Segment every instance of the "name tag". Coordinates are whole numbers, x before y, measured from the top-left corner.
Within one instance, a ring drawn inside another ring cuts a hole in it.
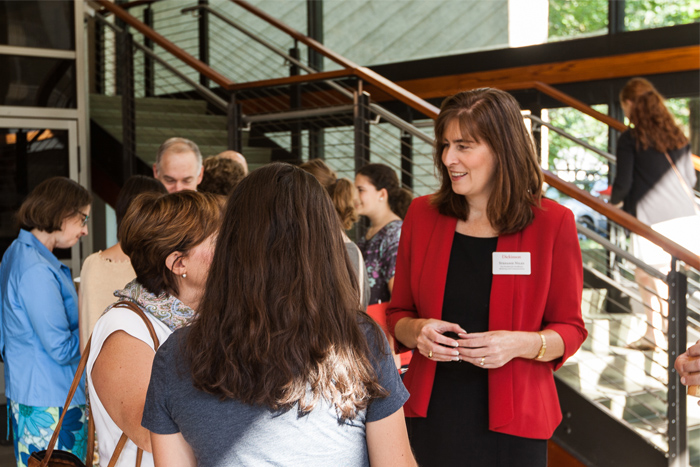
[[[495,275],[531,275],[531,254],[528,252],[493,252],[493,258],[492,273]]]

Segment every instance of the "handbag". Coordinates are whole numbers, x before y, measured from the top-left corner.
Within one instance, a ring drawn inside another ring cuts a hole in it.
[[[70,452],[55,449],[65,414],[68,410],[63,410],[46,450],[33,452],[27,462],[28,467],[91,467],[93,463],[94,437],[94,422],[88,400],[87,408],[88,426],[87,455],[85,464],[76,456]],[[65,403],[63,407],[68,407],[77,389],[86,366],[90,351],[91,337],[87,343],[77,369]],[[157,350],[159,346],[159,341],[151,322],[140,308],[133,302],[124,300],[116,303],[112,307],[128,308],[136,313],[144,322],[154,343],[154,349]],[[126,435],[122,433],[107,467],[114,467],[128,439]],[[143,453],[142,448],[137,448],[136,467],[140,467]]]
[[[692,191],[667,152],[664,154],[679,180],[686,194],[692,203],[694,208],[695,214],[665,221],[653,225],[652,228],[685,248],[695,254],[700,255],[700,224],[700,210]]]

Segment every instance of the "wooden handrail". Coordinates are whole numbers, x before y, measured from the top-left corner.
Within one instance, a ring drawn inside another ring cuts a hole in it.
[[[231,1],[267,22],[300,42],[304,44],[345,68],[352,69],[356,69],[358,65],[342,56],[329,49],[317,41],[299,32],[273,17],[262,10],[242,0],[231,0]]]
[[[565,181],[558,177],[548,170],[543,170],[546,182],[561,192],[579,201],[604,215],[613,222],[645,238],[660,247],[667,252],[695,269],[700,270],[700,257],[692,252],[674,242],[640,221],[635,217],[622,210],[602,201],[571,183]]]
[[[119,4],[119,7],[123,9],[123,10],[127,10],[133,8],[143,5],[148,4],[152,4],[157,2],[161,0],[135,0],[128,2]]]
[[[356,76],[355,70],[349,69],[338,70],[302,75],[297,75],[283,78],[269,79],[243,83],[234,83],[225,89],[232,91],[254,89],[264,87],[277,87],[323,80],[331,80],[345,77]]]
[[[353,70],[355,75],[371,83],[396,99],[406,104],[430,118],[436,118],[439,112],[436,107],[371,70],[360,66],[329,49],[317,41],[308,37],[276,19],[265,12],[243,0],[230,0],[233,2],[277,28],[346,69]]]
[[[535,89],[570,107],[574,108],[621,132],[625,131],[628,127],[623,123],[610,116],[597,111],[583,102],[568,95],[545,83],[537,81],[528,81],[526,82],[510,83],[495,86],[501,89],[507,91],[527,89]]]
[[[628,127],[623,123],[607,115],[597,111],[586,104],[558,90],[547,84],[537,81],[522,82],[498,85],[498,88],[508,91],[524,89],[536,89],[545,94],[565,104],[570,107],[574,108],[621,132],[626,131]],[[700,171],[700,157],[692,153],[692,160],[695,171]]]
[[[118,6],[108,0],[96,0],[103,8],[122,20],[171,54],[176,57],[195,70],[219,85],[225,88],[233,84],[234,82],[212,69],[202,62],[178,47],[168,40]]]

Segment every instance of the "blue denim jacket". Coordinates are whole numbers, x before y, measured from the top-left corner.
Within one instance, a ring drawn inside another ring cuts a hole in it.
[[[63,406],[80,359],[77,294],[68,267],[64,265],[30,232],[21,230],[19,235],[4,254],[0,268],[0,296],[2,325],[0,329],[0,347],[5,364],[4,371],[7,398],[25,405],[43,407]],[[85,404],[84,384],[80,384],[71,405]]]

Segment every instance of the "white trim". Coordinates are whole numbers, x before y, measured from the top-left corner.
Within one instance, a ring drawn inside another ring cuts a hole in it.
[[[0,117],[6,117],[35,118],[39,115],[43,117],[55,119],[65,119],[74,120],[79,118],[79,114],[78,109],[50,108],[43,107],[15,106],[0,106]]]
[[[47,49],[42,48],[26,47],[0,45],[0,55],[12,55],[28,57],[53,58],[76,60],[76,52],[67,50]]]
[[[74,0],[75,47],[76,53],[75,68],[76,88],[77,124],[77,145],[79,149],[77,161],[80,168],[77,179],[79,183],[92,191],[90,162],[89,129],[89,116],[88,99],[89,87],[87,74],[89,66],[87,58],[87,46],[85,38],[86,30],[84,15],[84,9],[85,4],[83,0]],[[82,247],[82,257],[79,256],[78,268],[75,274],[79,275],[80,267],[85,257],[93,252],[93,236],[89,235],[80,239]],[[88,227],[92,230],[92,220]]]

